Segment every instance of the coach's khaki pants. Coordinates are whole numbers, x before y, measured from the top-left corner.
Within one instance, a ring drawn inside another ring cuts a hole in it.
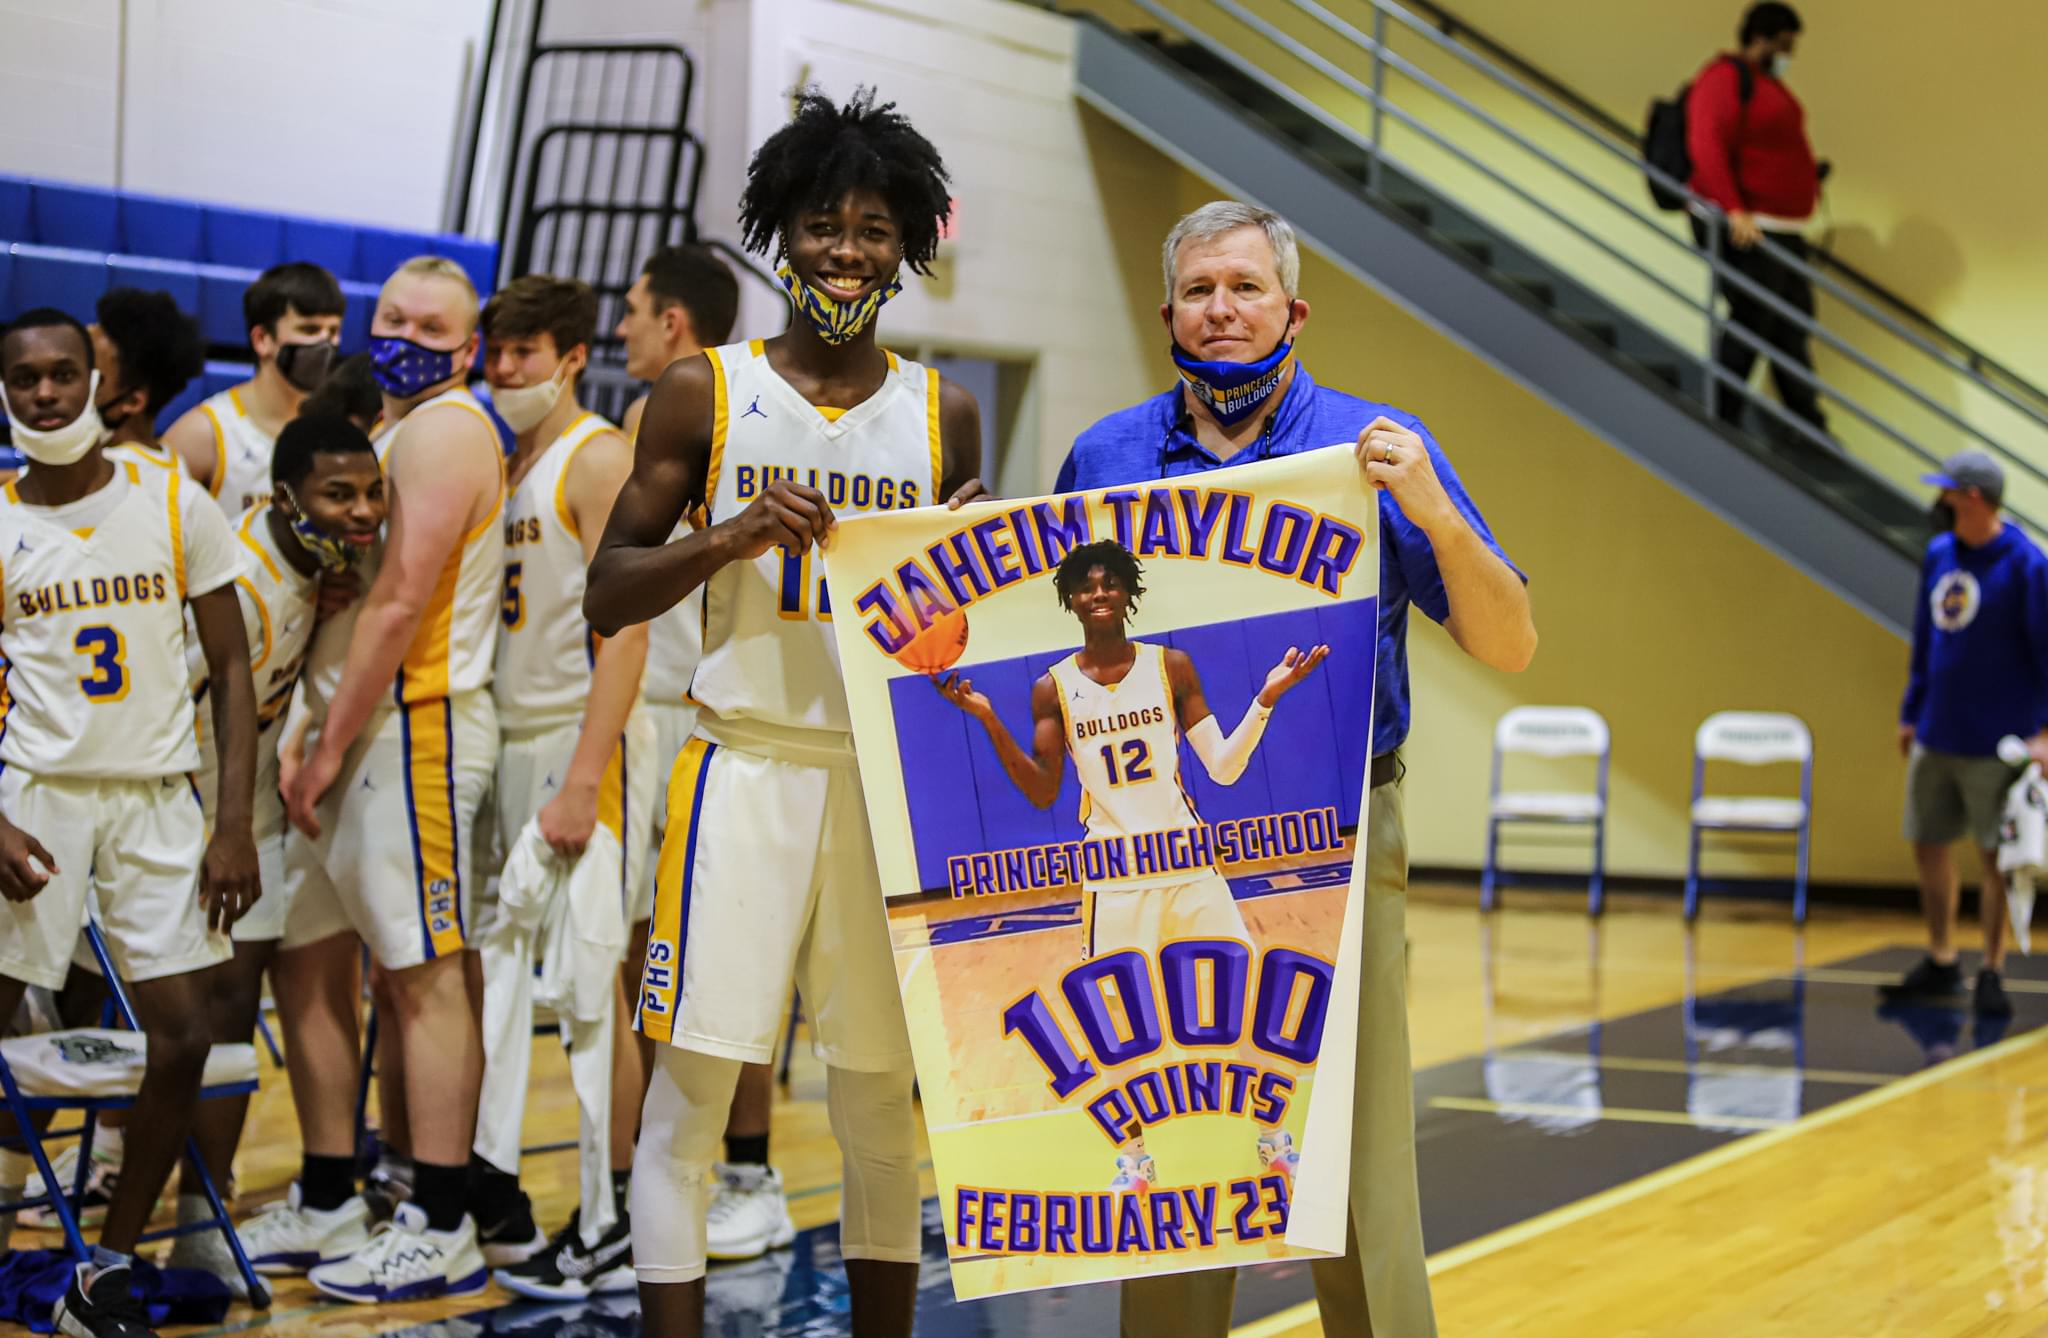
[[[1368,818],[1368,857],[1351,1170],[1351,1227],[1346,1255],[1311,1264],[1325,1334],[1337,1338],[1431,1338],[1436,1332],[1422,1245],[1415,1163],[1413,1090],[1408,1041],[1405,976],[1405,908],[1407,852],[1399,781],[1372,790]],[[1124,1338],[1222,1338],[1230,1332],[1235,1270],[1218,1269],[1130,1281],[1122,1284],[1121,1327]]]

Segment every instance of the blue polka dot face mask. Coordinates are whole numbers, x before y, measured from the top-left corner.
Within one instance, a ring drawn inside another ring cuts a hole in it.
[[[453,350],[433,349],[402,337],[390,336],[372,336],[369,349],[373,379],[383,392],[398,399],[410,399],[426,389],[455,375],[458,370],[458,357],[467,349],[467,341]]]

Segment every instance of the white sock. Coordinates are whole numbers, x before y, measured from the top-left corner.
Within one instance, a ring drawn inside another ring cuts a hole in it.
[[[183,1226],[208,1219],[212,1214],[211,1206],[205,1196],[201,1194],[179,1193],[177,1203],[177,1224]]]

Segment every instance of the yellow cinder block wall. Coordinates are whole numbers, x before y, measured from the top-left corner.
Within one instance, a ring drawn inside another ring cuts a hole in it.
[[[1501,675],[1465,657],[1433,622],[1416,615],[1410,636],[1415,725],[1408,748],[1407,815],[1414,863],[1475,869],[1481,861],[1490,734],[1500,714],[1516,704],[1591,704],[1608,718],[1615,736],[1609,870],[1668,878],[1683,872],[1693,729],[1712,710],[1736,708],[1795,711],[1817,735],[1814,877],[1838,882],[1907,884],[1912,870],[1897,831],[1903,766],[1892,745],[1907,652],[1901,641],[1449,339],[1314,253],[1303,255],[1303,295],[1313,309],[1300,349],[1320,381],[1418,413],[1438,437],[1511,555],[1528,572],[1542,643],[1534,665],[1523,675]],[[1156,154],[1134,153],[1135,140],[1092,113],[1088,138],[1105,198],[1114,198],[1121,294],[1134,329],[1158,331],[1159,242],[1177,214],[1217,195],[1215,187]],[[1790,866],[1735,852],[1714,866],[1734,873]],[[1152,336],[1154,386],[1169,384],[1164,332]],[[1793,784],[1790,770],[1747,777],[1769,788]],[[1564,858],[1538,848],[1523,857],[1530,866]],[[1046,483],[1065,444],[1049,442]],[[1543,785],[1540,769],[1519,775]]]

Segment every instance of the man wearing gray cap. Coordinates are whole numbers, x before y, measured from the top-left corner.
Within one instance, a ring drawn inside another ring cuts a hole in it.
[[[1949,846],[1967,833],[1979,851],[1982,864],[1981,919],[1985,958],[1975,982],[1975,1008],[1982,1015],[2007,1015],[2012,1010],[2000,979],[2005,953],[2006,889],[1996,861],[2005,794],[2013,773],[1995,754],[2001,736],[2026,737],[2032,757],[2048,768],[2048,559],[2027,535],[2001,518],[2004,471],[1983,451],[1962,451],[1922,480],[1942,490],[1931,511],[1936,533],[1927,548],[1915,621],[1909,681],[1900,712],[1899,743],[1908,760],[1904,833],[1914,849],[1922,905],[1929,928],[1929,956],[1885,992],[1894,998],[1957,995],[1963,987],[1954,939],[1960,886]]]

